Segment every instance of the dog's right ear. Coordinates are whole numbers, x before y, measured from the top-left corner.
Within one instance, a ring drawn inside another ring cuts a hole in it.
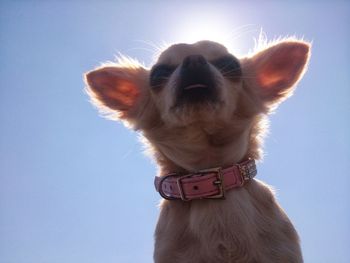
[[[149,96],[149,90],[147,85],[148,81],[148,70],[140,66],[126,66],[112,65],[98,68],[85,74],[85,81],[87,85],[86,91],[90,96],[93,103],[103,112],[129,122],[132,123],[136,121]]]

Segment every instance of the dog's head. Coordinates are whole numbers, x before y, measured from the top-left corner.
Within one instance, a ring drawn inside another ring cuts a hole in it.
[[[171,46],[161,54],[156,64],[152,67],[150,75],[150,85],[155,102],[161,113],[161,118],[173,126],[184,126],[193,123],[213,121],[216,119],[222,119],[229,118],[236,106],[237,95],[241,85],[240,81],[242,76],[240,61],[234,56],[228,53],[225,47],[217,43],[206,41],[202,41],[191,45],[187,44],[179,44]]]
[[[259,123],[257,116],[267,113],[292,93],[293,88],[305,70],[309,55],[309,44],[302,41],[292,40],[286,40],[271,45],[249,57],[239,59],[232,54],[222,45],[211,41],[202,41],[192,44],[179,44],[173,45],[161,53],[155,65],[149,70],[133,61],[125,59],[118,64],[105,65],[86,74],[87,89],[94,102],[102,109],[110,113],[116,113],[118,118],[123,120],[136,129],[140,129],[153,144],[158,144],[157,149],[161,148],[163,152],[170,147],[178,149],[177,145],[169,146],[172,140],[175,144],[188,143],[181,136],[193,137],[190,141],[197,140],[196,143],[205,144],[200,138],[206,137],[207,143],[210,147],[210,141],[230,144],[238,138],[245,141],[246,148],[254,144],[252,136],[256,137]],[[166,140],[164,133],[168,134],[168,140]]]

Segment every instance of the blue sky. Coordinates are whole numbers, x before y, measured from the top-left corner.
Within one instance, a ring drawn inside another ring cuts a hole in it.
[[[90,104],[83,90],[82,74],[121,52],[150,65],[155,52],[154,45],[207,38],[227,41],[236,54],[243,54],[254,48],[254,40],[262,27],[269,39],[293,34],[313,42],[312,57],[308,72],[300,83],[295,95],[283,104],[271,118],[271,132],[265,143],[266,155],[264,161],[258,165],[258,178],[276,187],[279,201],[294,223],[301,237],[305,262],[327,263],[332,262],[343,263],[350,262],[350,195],[349,191],[350,149],[349,131],[350,125],[350,33],[348,27],[350,23],[350,5],[345,1],[267,1],[224,2],[202,1],[0,1],[0,263],[152,262],[153,232],[157,218],[159,197],[153,188],[154,164],[144,155],[136,133],[128,131],[123,125],[101,118]]]

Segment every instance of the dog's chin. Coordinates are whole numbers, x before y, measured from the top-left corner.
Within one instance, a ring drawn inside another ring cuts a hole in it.
[[[212,122],[216,120],[220,116],[223,109],[224,102],[217,98],[211,97],[210,98],[206,97],[201,98],[197,96],[188,97],[175,105],[169,109],[168,116],[168,120],[175,126],[185,126],[198,123],[208,122]]]

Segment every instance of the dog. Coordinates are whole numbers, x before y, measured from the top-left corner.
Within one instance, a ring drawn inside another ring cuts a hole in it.
[[[240,263],[303,262],[298,234],[285,213],[275,199],[273,190],[269,186],[255,178],[256,172],[255,160],[262,158],[262,141],[267,129],[267,117],[278,105],[292,94],[296,85],[307,69],[311,47],[309,43],[295,38],[273,41],[246,57],[238,58],[232,54],[221,44],[207,40],[189,44],[180,43],[172,45],[162,52],[150,70],[134,60],[123,56],[117,63],[105,64],[85,74],[86,90],[94,104],[111,119],[120,120],[132,129],[140,131],[149,150],[158,164],[159,172],[155,179],[156,189],[164,199],[160,206],[160,214],[155,233],[154,262],[159,263]]]

